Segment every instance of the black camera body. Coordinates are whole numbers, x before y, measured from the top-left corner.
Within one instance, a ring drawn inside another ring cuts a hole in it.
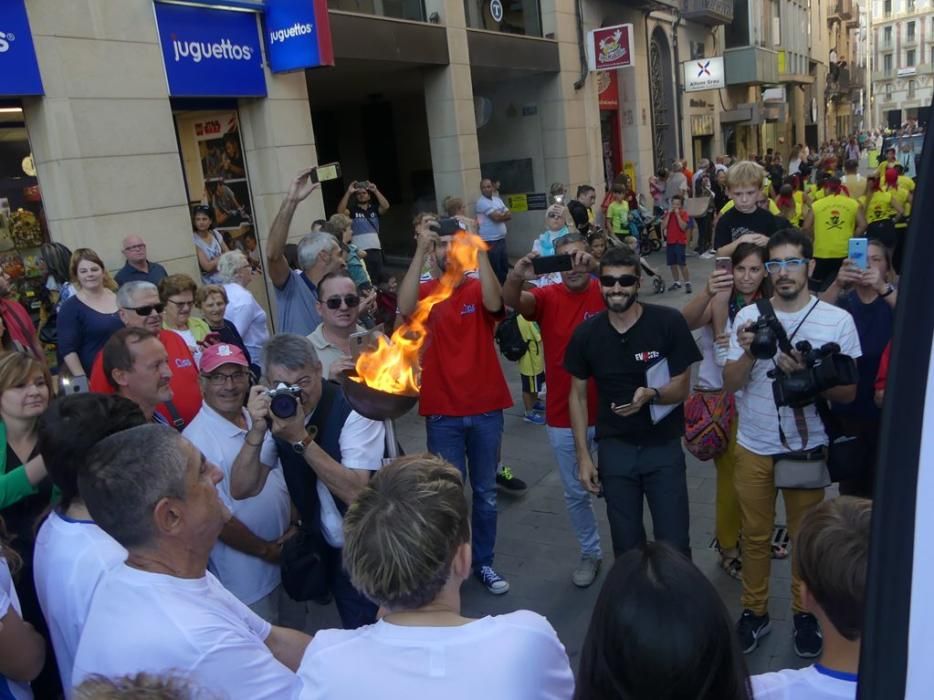
[[[804,407],[814,402],[819,394],[833,387],[858,383],[858,372],[855,360],[850,356],[841,354],[839,345],[835,343],[827,343],[815,350],[807,340],[801,340],[794,346],[801,354],[805,368],[791,373],[786,373],[777,368],[769,371],[768,376],[775,378],[772,387],[774,401],[778,407],[785,406],[796,408]]]
[[[278,387],[267,391],[267,395],[270,399],[270,412],[275,416],[284,420],[291,418],[296,415],[301,399],[301,387],[297,385],[288,386],[280,383]]]

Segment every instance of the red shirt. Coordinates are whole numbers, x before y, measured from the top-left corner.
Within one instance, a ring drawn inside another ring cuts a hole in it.
[[[599,281],[591,277],[588,287],[583,292],[572,292],[563,284],[555,284],[531,290],[536,302],[535,314],[531,320],[538,321],[541,330],[547,386],[546,413],[546,425],[558,428],[570,428],[569,399],[571,376],[564,367],[565,351],[574,331],[580,323],[604,310],[605,306]],[[588,425],[594,425],[598,409],[595,379],[588,380]]]
[[[469,416],[510,408],[513,403],[495,348],[493,338],[496,323],[504,317],[503,312],[491,313],[483,306],[480,280],[467,278],[448,299],[435,305],[427,318],[428,336],[423,349],[420,406],[420,415]],[[439,283],[433,280],[420,285],[419,293],[420,300],[435,290]]]
[[[170,330],[162,329],[159,334],[159,338],[168,353],[168,363],[173,375],[170,383],[173,393],[172,402],[186,425],[190,424],[201,408],[202,400],[199,382],[199,372],[192,355],[184,339]],[[95,359],[89,381],[89,389],[94,392],[110,394],[115,392],[103,371],[101,350]],[[173,419],[165,404],[160,404],[156,409],[171,426]]]
[[[889,370],[892,343],[889,341],[884,350],[879,366],[874,386],[874,391],[885,391],[886,387]]]
[[[682,208],[676,211],[671,211],[668,218],[667,229],[667,243],[670,245],[687,245],[687,229],[682,230],[679,225],[676,217],[680,218],[683,222],[687,223],[689,219],[688,215]]]
[[[45,358],[37,339],[36,329],[26,308],[19,302],[9,299],[0,299],[0,316],[11,340],[16,342],[26,352],[35,359],[41,360],[44,365]]]

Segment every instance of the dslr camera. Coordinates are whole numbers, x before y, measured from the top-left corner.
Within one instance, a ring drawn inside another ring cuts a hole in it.
[[[266,394],[270,399],[270,410],[273,415],[284,420],[289,419],[295,416],[297,412],[301,398],[301,387],[297,385],[287,385],[280,383],[276,388],[267,390]]]
[[[769,371],[768,376],[774,379],[772,386],[775,406],[804,407],[814,402],[818,394],[834,387],[858,383],[857,365],[853,358],[840,352],[840,346],[835,343],[827,343],[815,350],[807,340],[797,342],[795,347],[801,354],[806,368],[788,374],[777,368]]]

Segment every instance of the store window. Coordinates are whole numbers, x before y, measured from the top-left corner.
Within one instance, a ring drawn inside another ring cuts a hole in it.
[[[41,300],[44,296],[44,266],[41,260],[41,246],[49,241],[49,237],[36,170],[21,108],[17,102],[0,102],[0,269],[10,277],[14,294],[29,310],[37,326],[40,319]]]
[[[542,36],[541,14],[539,0],[464,0],[464,4],[468,27],[505,33],[532,36]]]

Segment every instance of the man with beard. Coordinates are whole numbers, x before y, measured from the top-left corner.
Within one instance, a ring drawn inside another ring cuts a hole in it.
[[[457,467],[467,480],[468,468],[472,492],[472,541],[474,574],[491,594],[500,595],[509,591],[509,584],[493,568],[497,521],[496,498],[496,473],[504,423],[503,410],[513,404],[494,345],[494,325],[504,317],[502,291],[485,246],[477,251],[478,278],[465,274],[447,299],[434,305],[427,320],[429,334],[422,360],[422,388],[420,398],[420,414],[426,418],[427,449]],[[431,229],[431,219],[419,223],[416,253],[398,289],[398,308],[404,316],[412,316],[420,299],[438,291],[440,282],[435,280],[419,285],[425,255],[432,254],[440,270],[446,270],[448,250],[454,239],[453,235],[440,236]]]
[[[805,368],[800,351],[794,350],[790,356],[778,350],[771,362],[755,360],[750,350],[755,334],[751,328],[761,314],[754,303],[740,310],[735,317],[727,362],[723,374],[723,390],[736,393],[738,425],[734,483],[740,507],[743,548],[743,611],[737,626],[742,651],[749,653],[757,647],[759,639],[770,631],[768,593],[776,495],[775,458],[794,451],[820,456],[829,441],[814,403],[801,408],[777,407],[772,392],[773,381],[767,374],[774,366],[788,374]],[[842,353],[856,359],[862,354],[855,323],[849,312],[816,299],[808,292],[808,280],[815,267],[811,240],[798,229],[786,229],[771,235],[765,266],[775,291],[771,301],[777,320],[782,324],[793,345],[806,339],[815,350],[827,343],[837,343]],[[816,618],[805,610],[797,563],[792,568],[794,651],[804,659],[821,655],[822,637]],[[789,534],[795,539],[803,515],[824,498],[824,489],[783,489]],[[820,394],[824,400],[846,404],[856,399],[857,385],[837,386]]]
[[[508,274],[503,290],[504,301],[530,321],[538,322],[541,330],[548,383],[545,421],[549,438],[564,488],[565,500],[570,519],[581,548],[581,560],[572,575],[573,584],[583,588],[591,585],[598,574],[602,557],[599,534],[592,506],[591,495],[582,485],[578,477],[579,470],[568,409],[571,377],[562,365],[565,351],[575,328],[604,309],[600,284],[589,272],[597,266],[581,233],[569,233],[554,241],[555,254],[571,255],[575,265],[571,271],[560,273],[561,283],[534,288],[530,291],[522,291],[522,283],[536,278],[531,261],[538,254],[532,253],[519,260]],[[597,412],[596,385],[590,381],[587,390],[587,423],[586,436],[589,453],[593,452],[594,423]]]
[[[684,319],[677,310],[638,302],[641,268],[637,254],[625,247],[608,250],[600,261],[599,278],[606,310],[583,322],[573,333],[564,358],[564,368],[572,375],[569,405],[570,420],[580,472],[580,479],[590,492],[605,495],[614,551],[617,556],[645,541],[643,525],[643,499],[648,500],[656,541],[665,541],[690,557],[688,500],[684,456],[681,445],[684,427],[683,402],[689,394],[691,365],[703,359]],[[597,382],[598,404],[595,437],[598,444],[599,471],[594,464],[588,442],[587,384],[591,377]]]

